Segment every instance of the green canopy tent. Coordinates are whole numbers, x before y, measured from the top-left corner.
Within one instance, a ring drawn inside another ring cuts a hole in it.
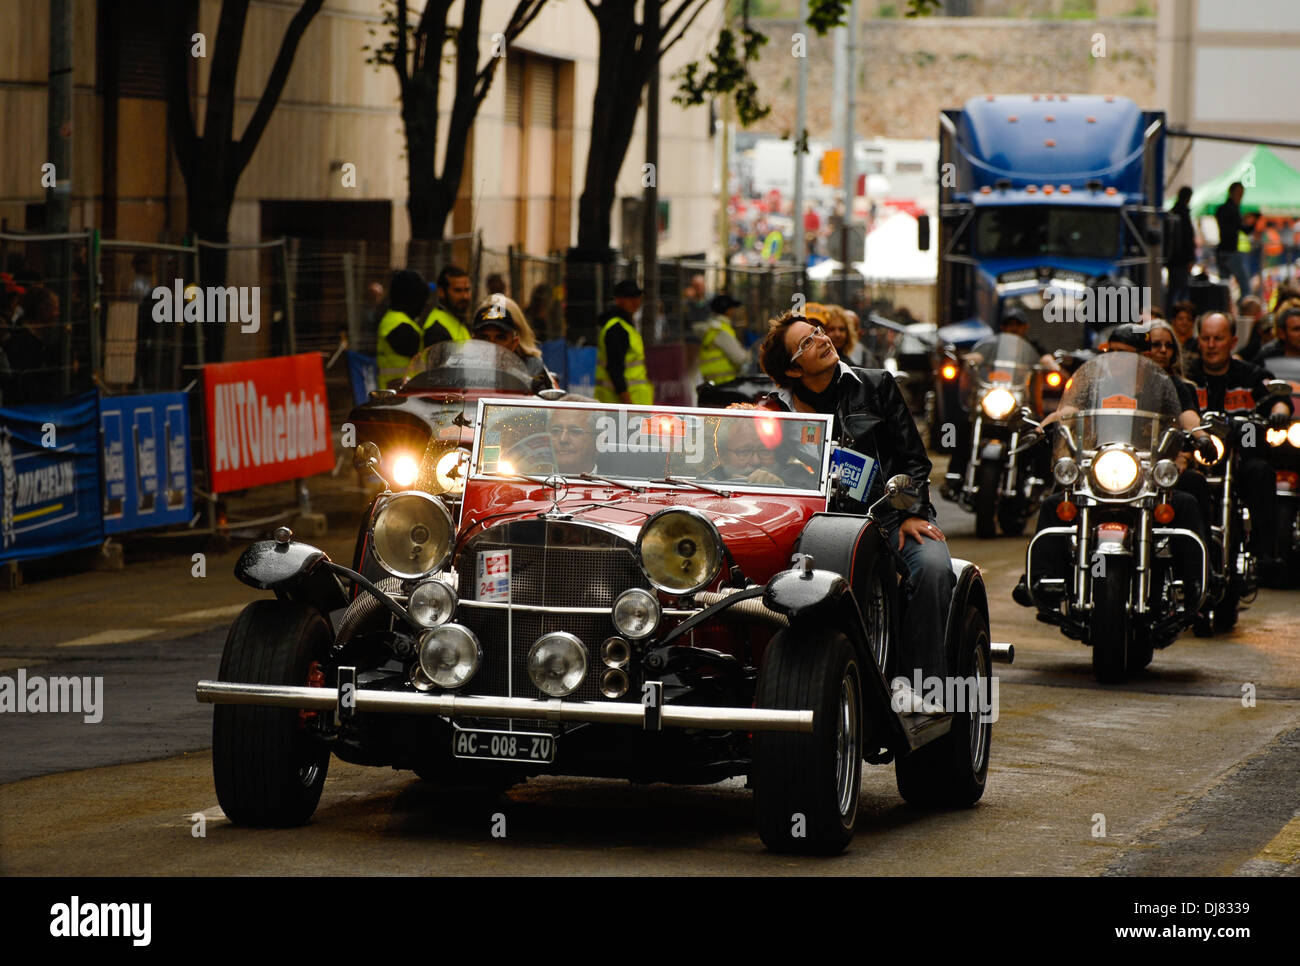
[[[1189,207],[1196,219],[1213,214],[1216,208],[1226,200],[1229,185],[1239,180],[1245,189],[1241,207],[1243,213],[1259,213],[1265,216],[1300,217],[1300,172],[1283,161],[1269,147],[1255,146],[1235,164],[1222,174],[1195,188]]]

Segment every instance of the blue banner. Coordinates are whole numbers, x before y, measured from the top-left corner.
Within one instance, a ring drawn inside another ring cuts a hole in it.
[[[100,544],[105,539],[100,509],[100,474],[97,394],[89,393],[57,403],[0,409],[0,561],[34,559]]]
[[[541,347],[543,363],[548,370],[555,373],[561,387],[566,386],[568,379],[568,370],[567,342],[561,338],[542,342]]]
[[[570,347],[567,353],[567,392],[594,397],[596,361],[597,351],[595,347]]]
[[[378,370],[375,358],[348,350],[345,353],[354,405],[360,406],[368,401],[370,392],[378,388]]]
[[[108,534],[190,521],[192,513],[192,488],[188,397],[182,392],[105,398],[99,402],[103,453],[103,526]]]

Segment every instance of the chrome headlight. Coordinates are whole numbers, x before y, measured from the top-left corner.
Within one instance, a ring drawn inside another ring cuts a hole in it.
[[[400,453],[394,459],[392,465],[392,481],[395,486],[404,488],[412,486],[417,480],[419,473],[419,462],[415,457],[407,453]]]
[[[640,588],[632,588],[622,593],[615,602],[612,612],[612,620],[619,632],[632,640],[641,640],[653,634],[659,623],[662,611],[658,601],[652,593]]]
[[[1171,488],[1176,484],[1179,474],[1178,466],[1172,461],[1165,458],[1156,462],[1152,470],[1152,477],[1158,486],[1165,489]]]
[[[469,629],[459,624],[447,623],[426,632],[421,637],[418,651],[420,667],[424,674],[438,686],[449,689],[462,686],[473,677],[481,662],[482,652],[478,639]]]
[[[432,628],[447,622],[454,613],[458,603],[457,594],[451,586],[442,580],[436,578],[421,583],[411,592],[408,604],[408,610],[413,618],[423,626]]]
[[[441,491],[456,494],[463,492],[469,471],[470,454],[465,450],[458,447],[445,453],[436,461],[434,473],[436,482]]]
[[[1287,438],[1289,442],[1293,447],[1300,448],[1300,420],[1291,424],[1287,432]]]
[[[381,566],[393,575],[407,579],[417,579],[435,571],[444,565],[451,552],[454,530],[450,514],[439,500],[424,493],[410,492],[391,497],[376,514],[372,530],[374,554]]]
[[[991,419],[998,420],[1004,419],[1016,409],[1017,403],[1013,394],[1008,389],[996,388],[986,392],[981,402],[981,406],[985,414]]]
[[[1092,476],[1098,487],[1108,493],[1114,494],[1121,493],[1132,487],[1138,476],[1139,466],[1137,459],[1130,453],[1122,449],[1108,449],[1099,453],[1092,463]]]
[[[715,578],[723,563],[724,551],[721,537],[713,523],[699,511],[679,507],[666,509],[654,514],[644,526],[637,540],[637,553],[640,566],[651,584],[664,592],[679,595],[691,594],[705,587]]]
[[[1266,440],[1269,446],[1274,447],[1278,447],[1287,442],[1288,436],[1288,431],[1276,428],[1268,428],[1266,431]]]
[[[576,636],[565,632],[554,632],[539,639],[529,651],[527,661],[528,673],[535,686],[544,694],[554,697],[563,697],[573,692],[581,683],[587,672],[587,649]]]
[[[1079,468],[1077,463],[1073,458],[1063,457],[1056,461],[1053,467],[1053,476],[1057,483],[1063,486],[1070,486],[1076,481],[1079,475]]]
[[[1217,436],[1209,433],[1209,437],[1212,441],[1216,451],[1216,455],[1214,459],[1209,461],[1203,459],[1199,452],[1194,453],[1195,460],[1202,466],[1211,466],[1217,464],[1223,457],[1225,451],[1224,442]]]

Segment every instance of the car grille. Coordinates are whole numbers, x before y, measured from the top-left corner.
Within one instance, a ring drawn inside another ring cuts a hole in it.
[[[483,664],[473,680],[461,690],[466,694],[542,698],[527,673],[527,652],[542,635],[560,630],[576,635],[588,650],[588,674],[569,699],[604,702],[599,683],[604,667],[599,658],[602,641],[616,633],[610,611],[617,596],[630,587],[650,588],[636,561],[633,548],[612,533],[589,527],[545,521],[521,521],[493,529],[464,548],[456,561],[461,600],[471,601],[476,598],[478,553],[511,550],[511,602],[516,605],[592,607],[607,609],[603,614],[561,614],[514,610],[509,644],[506,610],[461,607],[456,619],[475,633],[483,649]],[[622,700],[637,700],[636,679]]]

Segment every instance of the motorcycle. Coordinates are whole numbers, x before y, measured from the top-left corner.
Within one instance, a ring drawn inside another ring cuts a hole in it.
[[[1027,340],[1012,334],[998,334],[978,342],[962,362],[971,387],[966,408],[970,418],[969,457],[959,483],[945,488],[943,495],[976,515],[976,536],[984,538],[994,537],[998,526],[1008,535],[1020,535],[1029,517],[1036,512],[1047,485],[1046,468],[1036,474],[1032,456],[1018,452],[1026,422],[1041,410],[1043,381],[1038,379],[1038,353]],[[941,378],[956,379],[959,374],[953,371],[958,363],[950,356],[941,367]]]
[[[1285,563],[1292,585],[1300,581],[1300,418],[1293,421],[1286,431],[1271,429],[1266,434],[1275,467],[1279,524],[1278,553]],[[1279,379],[1288,382],[1294,412],[1300,413],[1300,358],[1280,357],[1267,360],[1267,368]]]
[[[1063,494],[1054,512],[1061,525],[1040,528],[1027,549],[1026,583],[1040,620],[1059,626],[1065,635],[1091,645],[1094,675],[1101,682],[1117,681],[1148,666],[1156,649],[1168,646],[1184,628],[1194,622],[1205,601],[1209,577],[1209,553],[1199,533],[1175,525],[1171,495],[1180,473],[1174,458],[1191,444],[1191,437],[1178,428],[1180,408],[1173,384],[1160,367],[1138,354],[1114,352],[1090,360],[1072,376],[1058,411],[1052,473]]]

